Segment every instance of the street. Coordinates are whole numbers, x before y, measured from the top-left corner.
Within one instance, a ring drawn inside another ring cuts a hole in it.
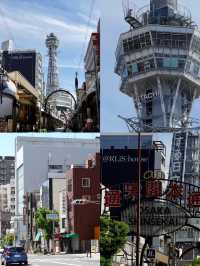
[[[67,254],[65,255],[29,255],[29,265],[34,266],[57,266],[61,265],[70,266],[99,266],[100,264],[100,260],[99,255],[95,254],[92,254],[92,258],[87,257],[87,255],[85,254]]]

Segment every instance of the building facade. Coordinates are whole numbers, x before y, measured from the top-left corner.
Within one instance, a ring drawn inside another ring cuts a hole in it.
[[[173,180],[181,181],[187,183],[198,186],[199,188],[200,184],[200,134],[198,130],[191,130],[191,131],[180,133],[174,133],[173,137],[171,154],[170,163],[170,167],[169,178]],[[184,251],[199,242],[200,242],[200,233],[193,228],[189,227],[184,227],[176,233],[174,241],[177,247],[182,249],[184,253]],[[198,249],[191,249],[191,251],[184,256],[182,260],[187,260],[191,261],[198,256],[200,256],[200,253]],[[189,224],[196,226],[198,228],[200,227],[199,220],[200,219],[194,218],[189,220]]]
[[[93,154],[99,151],[99,139],[93,139],[89,140],[85,139],[45,138],[17,137],[16,140],[15,151],[16,149],[16,167],[15,171],[16,179],[16,213],[17,217],[21,217],[22,221],[23,213],[24,201],[23,197],[26,192],[32,192],[36,190],[39,190],[42,184],[49,179],[49,166],[53,169],[57,169],[59,168],[61,172],[65,167],[69,167],[72,163],[83,164],[84,160],[89,154]],[[21,223],[21,228],[18,221],[18,238],[22,239],[26,237],[26,227]],[[55,175],[55,172],[52,174]]]
[[[136,248],[136,239],[134,231],[133,216],[133,206],[131,203],[130,199],[135,199],[137,191],[138,177],[138,134],[101,134],[101,161],[102,169],[101,173],[102,193],[102,197],[104,197],[102,204],[102,213],[110,214],[111,218],[123,221],[129,225],[129,233],[128,240],[125,246],[124,245],[125,254],[127,254],[127,265],[132,265],[130,260],[135,260]],[[160,141],[153,141],[153,135],[149,133],[142,133],[140,137],[141,145],[140,147],[141,151],[141,188],[142,186],[141,195],[141,199],[144,198],[144,192],[143,182],[148,175],[155,174],[161,178],[165,179],[166,173],[166,146]],[[160,236],[153,239],[151,245],[156,251],[159,263],[166,261],[167,255],[164,243],[164,237]],[[115,202],[111,200],[108,204],[106,194],[112,193],[112,191],[117,191],[121,193],[115,195]],[[115,256],[114,261],[119,264],[123,251]],[[142,249],[145,239],[140,236],[140,248]]]
[[[42,57],[40,53],[39,53],[35,50],[5,50],[7,51],[3,51],[2,60],[2,67],[8,72],[19,71],[30,83],[41,95],[44,95],[43,86],[43,82],[42,61]]]
[[[93,32],[90,37],[84,60],[85,76],[85,81],[81,88],[76,87],[77,103],[77,109],[74,118],[75,128],[78,122],[79,130],[83,129],[84,126],[87,119],[92,119],[95,128],[98,128],[94,131],[99,131],[100,125],[100,20],[97,27],[97,32]]]
[[[0,156],[0,185],[4,185],[9,184],[11,179],[14,179],[15,175],[15,157],[11,156]]]
[[[90,158],[85,165],[78,165],[74,164],[69,171],[66,172],[67,182],[67,188],[66,192],[67,196],[67,234],[76,235],[77,237],[71,239],[71,246],[68,246],[74,251],[88,251],[91,249],[92,241],[98,240],[97,232],[99,227],[100,207],[100,192],[99,188],[100,174],[100,155],[97,153],[94,159]]]

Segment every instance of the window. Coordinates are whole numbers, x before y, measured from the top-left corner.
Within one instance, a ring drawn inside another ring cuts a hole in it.
[[[82,178],[81,185],[82,183],[82,187],[90,187],[90,178]]]

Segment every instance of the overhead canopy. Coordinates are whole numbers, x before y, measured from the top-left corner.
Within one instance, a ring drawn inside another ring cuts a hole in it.
[[[79,236],[80,235],[73,233],[69,233],[71,234],[62,234],[61,237],[64,238],[78,238]]]
[[[11,95],[15,97],[16,99],[17,95],[16,96],[17,92],[17,89],[14,83],[15,82],[10,81],[12,80],[6,80],[8,81],[4,81],[3,86],[4,86],[3,91],[3,93],[6,93]]]
[[[8,77],[14,82],[15,82],[21,86],[21,91],[18,91],[21,97],[21,94],[24,94],[25,96],[29,95],[37,99],[39,98],[39,93],[30,83],[19,71],[15,71],[8,73]]]

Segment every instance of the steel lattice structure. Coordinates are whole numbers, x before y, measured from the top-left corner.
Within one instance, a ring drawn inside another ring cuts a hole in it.
[[[59,45],[59,41],[57,37],[52,33],[48,34],[46,40],[46,45],[48,49],[49,62],[48,67],[48,73],[47,84],[46,95],[48,96],[50,93],[59,89],[58,69],[57,64],[57,49]]]

